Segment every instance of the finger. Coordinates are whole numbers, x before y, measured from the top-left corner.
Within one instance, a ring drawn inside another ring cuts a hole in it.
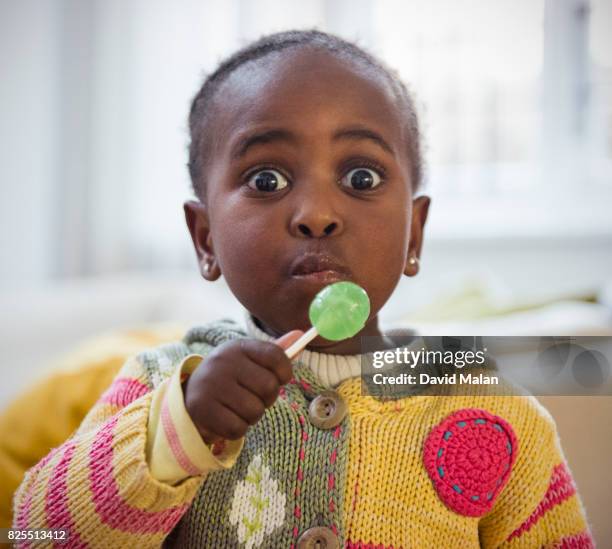
[[[275,374],[267,369],[249,360],[240,366],[240,370],[236,378],[239,385],[258,396],[263,402],[266,408],[271,406],[276,400],[278,396],[281,384]]]
[[[205,429],[212,434],[214,438],[218,437],[229,440],[235,440],[241,438],[246,432],[249,426],[243,419],[230,409],[218,402],[215,402],[210,405],[205,424]]]
[[[248,424],[253,425],[258,422],[265,412],[266,407],[261,398],[257,395],[239,385],[235,385],[223,392],[219,396],[219,401],[233,412]],[[267,374],[274,377],[268,371]]]
[[[304,334],[304,332],[300,330],[293,330],[274,340],[274,343],[279,346],[284,350],[288,348]]]
[[[271,342],[246,339],[240,340],[240,347],[243,353],[253,362],[275,374],[281,385],[286,383],[292,378],[292,370],[291,363],[281,347]]]

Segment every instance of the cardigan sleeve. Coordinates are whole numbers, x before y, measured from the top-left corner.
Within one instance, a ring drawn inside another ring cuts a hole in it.
[[[186,409],[181,382],[195,370],[203,359],[200,355],[194,354],[186,357],[172,375],[168,382],[163,384],[154,396],[149,415],[147,441],[147,460],[153,477],[168,484],[176,484],[192,476],[197,476],[209,471],[229,468],[233,466],[244,444],[244,436],[237,440],[223,440],[209,446],[205,444]]]
[[[190,477],[174,486],[154,478],[146,461],[147,425],[152,402],[164,389],[165,382],[155,388],[139,359],[135,357],[128,360],[108,390],[101,396],[72,437],[62,445],[54,449],[27,473],[15,496],[14,503],[14,528],[43,528],[66,529],[71,546],[120,546],[159,547],[186,511],[206,475]]]
[[[587,549],[595,546],[588,524],[584,507],[562,449],[554,420],[540,404],[534,407],[535,412],[529,420],[528,435],[523,438],[511,479],[492,511],[480,521],[479,528],[481,548],[524,548]]]

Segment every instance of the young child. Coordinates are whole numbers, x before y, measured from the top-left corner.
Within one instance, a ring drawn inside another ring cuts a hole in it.
[[[378,314],[403,275],[416,276],[430,199],[417,195],[421,178],[420,135],[412,99],[396,75],[360,48],[337,37],[317,31],[295,31],[266,36],[230,57],[207,79],[193,101],[189,121],[191,139],[189,168],[197,199],[184,205],[202,276],[210,282],[222,276],[247,311],[246,331],[236,322],[222,321],[190,330],[181,342],[146,351],[130,360],[75,433],[64,445],[55,449],[27,474],[15,498],[15,528],[66,529],[69,547],[152,547],[161,546],[221,548],[593,547],[581,502],[561,450],[552,417],[530,396],[493,396],[483,387],[470,396],[418,394],[392,400],[361,395],[360,372],[361,336],[380,336],[380,349],[398,347],[398,342],[378,329]],[[351,280],[366,289],[371,301],[371,316],[357,336],[336,343],[318,337],[291,363],[283,351],[309,327],[308,306],[319,289],[336,280]]]

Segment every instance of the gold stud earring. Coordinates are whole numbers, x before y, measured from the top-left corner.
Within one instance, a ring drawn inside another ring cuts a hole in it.
[[[408,259],[408,261],[409,269],[405,272],[409,276],[413,276],[417,274],[419,270],[419,260],[415,255],[411,255]]]

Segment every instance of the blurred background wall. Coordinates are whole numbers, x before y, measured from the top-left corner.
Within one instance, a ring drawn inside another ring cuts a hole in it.
[[[534,293],[589,290],[610,278],[612,254],[604,253],[612,239],[612,43],[609,32],[612,10],[611,0],[437,0],[431,1],[381,0],[242,1],[164,0],[1,0],[0,49],[2,71],[0,147],[2,284],[6,288],[39,286],[51,281],[137,270],[193,269],[194,261],[181,213],[181,202],[190,195],[185,153],[187,105],[204,77],[221,58],[248,41],[270,31],[317,26],[359,42],[397,69],[418,97],[427,145],[427,191],[434,197],[423,268],[449,259],[454,271],[475,266],[476,273],[487,267],[514,291]],[[428,282],[446,268],[423,272],[423,284]]]
[[[73,348],[81,339],[110,330],[162,322],[195,323],[243,313],[222,281],[209,285],[200,280],[180,205],[191,193],[186,166],[186,120],[189,102],[204,78],[226,54],[267,32],[317,27],[358,42],[399,71],[416,95],[427,147],[426,192],[433,197],[419,277],[403,280],[381,317],[386,325],[408,324],[429,332],[559,335],[612,333],[612,6],[611,0],[179,0],[0,0],[0,255],[3,264],[0,273],[0,405],[37,378],[58,355]]]

